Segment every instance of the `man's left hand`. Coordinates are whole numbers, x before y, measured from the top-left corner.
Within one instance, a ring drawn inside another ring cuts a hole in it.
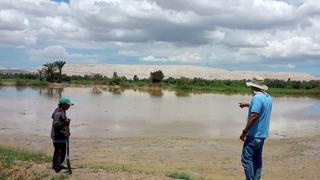
[[[70,125],[71,119],[67,118],[65,121],[66,124],[69,125]]]
[[[243,133],[241,134],[239,139],[243,141],[245,140],[246,134]]]

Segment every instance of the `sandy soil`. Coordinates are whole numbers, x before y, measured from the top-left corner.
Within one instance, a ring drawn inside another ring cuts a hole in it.
[[[242,167],[240,163],[240,156],[243,143],[236,139],[215,139],[172,137],[137,137],[135,138],[93,138],[87,139],[81,138],[71,138],[71,156],[72,164],[76,168],[70,179],[169,179],[164,175],[172,171],[180,171],[189,174],[195,179],[244,179]],[[264,155],[263,179],[302,179],[315,180],[320,178],[319,166],[320,160],[320,135],[298,138],[268,139],[265,144]],[[44,151],[51,155],[52,151],[51,140],[47,137],[34,136],[26,137],[18,135],[11,137],[0,135],[0,144],[22,147],[27,149]],[[51,177],[53,173],[50,169],[50,164],[35,168],[29,168],[28,172],[45,173],[44,177]],[[29,169],[38,169],[33,171]]]

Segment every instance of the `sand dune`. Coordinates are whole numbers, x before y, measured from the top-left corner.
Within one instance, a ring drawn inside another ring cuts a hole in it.
[[[117,72],[118,76],[124,76],[130,79],[132,79],[135,74],[140,78],[148,78],[153,71],[160,70],[164,73],[165,77],[172,77],[177,78],[182,77],[186,77],[190,78],[199,77],[206,79],[229,79],[233,80],[250,79],[255,76],[259,75],[265,78],[286,80],[289,78],[292,80],[320,80],[320,77],[315,77],[308,73],[282,72],[252,71],[230,71],[222,69],[195,66],[183,65],[126,65],[104,64],[66,64],[62,72],[71,75],[83,75],[87,74],[90,75],[98,73],[112,78],[113,72]]]

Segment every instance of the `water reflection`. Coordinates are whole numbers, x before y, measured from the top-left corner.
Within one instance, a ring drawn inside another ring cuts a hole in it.
[[[52,98],[61,98],[62,96],[62,94],[64,90],[64,88],[59,88],[61,87],[57,88],[55,87],[41,88],[37,88],[33,87],[32,89],[35,91],[36,91],[41,95],[42,95]]]
[[[164,95],[162,90],[160,89],[152,89],[147,91],[146,92],[150,95],[148,96],[155,97],[162,97]]]
[[[238,102],[247,102],[251,99],[250,95],[197,94],[191,93],[158,90],[127,90],[120,88],[109,88],[97,86],[93,88],[29,88],[19,89],[12,87],[3,87],[0,91],[0,100],[1,98],[0,111],[1,115],[0,120],[0,133],[22,133],[44,135],[49,135],[51,123],[50,115],[57,104],[58,97],[65,96],[69,97],[77,104],[71,108],[68,114],[72,119],[72,134],[77,137],[104,136],[183,136],[200,137],[198,136],[212,137],[237,138],[246,123],[247,110],[238,108]],[[306,98],[299,98],[275,97],[271,121],[271,136],[275,137],[294,136],[298,136],[304,133],[309,133],[320,130],[320,101],[316,99]],[[178,98],[182,95],[184,98]]]
[[[176,92],[175,90],[175,95],[179,97],[186,97],[190,96],[191,92],[189,91],[183,91],[177,90]]]
[[[102,93],[102,91],[97,87],[93,87],[90,92],[92,93],[90,94],[97,95],[101,95]]]
[[[16,86],[16,90],[19,92],[20,91],[22,91],[28,88],[27,86]]]
[[[112,93],[114,95],[120,95],[126,90],[120,87],[110,87],[109,89],[108,87],[108,92]]]

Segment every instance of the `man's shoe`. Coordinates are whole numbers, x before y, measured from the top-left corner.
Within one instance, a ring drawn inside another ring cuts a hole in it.
[[[54,168],[55,172],[58,173],[61,171],[61,168]]]

